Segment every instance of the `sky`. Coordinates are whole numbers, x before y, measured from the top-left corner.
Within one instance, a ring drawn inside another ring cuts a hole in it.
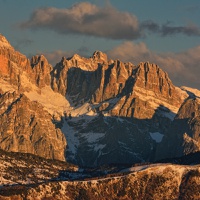
[[[157,64],[161,68],[168,73],[170,78],[176,86],[187,86],[200,89],[200,0],[114,0],[93,0],[83,1],[61,0],[0,0],[0,33],[6,37],[11,44],[17,50],[29,57],[38,54],[43,54],[53,66],[60,61],[63,56],[70,57],[76,53],[85,57],[90,57],[97,50],[107,53],[109,59],[119,59],[124,62],[131,62],[136,65],[142,62],[148,62]]]

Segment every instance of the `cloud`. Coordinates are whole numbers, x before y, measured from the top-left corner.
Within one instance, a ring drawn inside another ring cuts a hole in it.
[[[164,24],[166,25],[162,25],[161,30],[158,31],[160,32],[162,36],[172,35],[177,34],[181,34],[179,33],[189,36],[200,36],[200,28],[193,24],[189,24],[185,26],[171,26],[168,24]]]
[[[200,84],[199,73],[200,75],[200,46],[195,47],[186,51],[178,53],[157,53],[152,51],[143,43],[135,43],[127,41],[107,52],[109,57],[113,59],[119,59],[125,62],[131,62],[136,65],[140,62],[148,61],[152,63],[158,64],[162,69],[168,73],[174,84],[179,86],[184,85],[192,87],[199,88]]]
[[[24,47],[29,46],[33,43],[34,43],[34,41],[30,39],[19,39],[21,40],[17,40],[16,44],[14,45],[15,49],[19,50]]]
[[[176,53],[157,53],[151,50],[147,47],[145,43],[141,42],[140,43],[136,43],[129,41],[125,41],[111,50],[106,52],[110,59],[118,59],[124,62],[131,62],[136,65],[137,65],[141,62],[149,61],[150,63],[154,63],[158,65],[162,69],[168,73],[170,78],[175,85],[179,86],[183,85],[200,89],[200,81],[199,77],[200,71],[200,46],[195,47],[182,52]],[[76,53],[80,55],[85,57],[89,57],[88,52],[89,54],[89,49],[84,46],[75,51],[66,51],[58,50],[51,52],[40,52],[40,54],[43,54],[53,66],[60,61],[63,56],[67,58],[72,56]]]
[[[54,66],[56,65],[56,63],[60,62],[62,57],[67,57],[65,58],[71,57],[74,53],[73,51],[69,51],[55,50],[57,51],[47,52],[41,52],[38,54],[42,54],[47,58],[48,62]]]
[[[153,21],[149,20],[146,21],[142,22],[140,25],[141,31],[145,32],[145,30],[149,31],[150,33],[154,33],[158,34],[163,37],[172,35],[181,34],[189,36],[200,36],[200,28],[194,24],[188,24],[184,26],[172,26],[170,21],[162,25],[160,25]]]
[[[83,2],[74,5],[74,6],[68,9],[48,8],[41,8],[34,11],[31,16],[29,20],[25,22],[20,24],[20,27],[26,29],[46,29],[53,30],[61,34],[79,34],[90,35],[100,37],[116,39],[135,39],[140,37],[141,35],[139,28],[137,17],[127,12],[123,12],[119,11],[110,5],[106,5],[105,7],[98,7],[94,5],[87,2]]]
[[[87,54],[89,50],[87,47],[83,46],[81,47],[75,51],[74,50],[68,51],[57,50],[50,52],[40,52],[37,54],[42,54],[47,58],[48,62],[54,66],[59,62],[60,62],[62,57],[68,58],[73,56],[75,53],[80,55],[83,56],[87,57],[88,56]]]
[[[32,14],[28,20],[20,24],[19,27],[23,29],[30,29],[34,30],[41,29],[45,29],[52,30],[60,34],[79,34],[112,39],[123,39],[130,40],[137,39],[143,37],[148,33],[157,34],[161,36],[166,36],[178,34],[183,34],[189,36],[200,36],[200,28],[194,24],[190,24],[181,26],[173,26],[169,23],[161,24],[161,25],[151,20],[139,22],[136,16],[128,12],[123,12],[118,10],[109,4],[107,4],[103,7],[99,7],[95,5],[88,2],[82,2],[76,4],[70,8],[60,9],[52,7],[36,9]]]

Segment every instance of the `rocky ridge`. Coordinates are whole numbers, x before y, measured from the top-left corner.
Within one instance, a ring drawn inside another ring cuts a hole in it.
[[[63,58],[55,67],[51,66],[43,55],[32,56],[31,61],[12,47],[4,36],[0,35],[0,156],[1,176],[0,199],[42,199],[46,198],[51,199],[112,199],[199,199],[199,184],[200,170],[198,165],[200,145],[199,133],[200,91],[185,87],[181,88],[175,87],[165,72],[155,64],[144,62],[137,65],[130,63],[124,63],[118,60],[108,60],[107,54],[97,51],[89,58],[84,58],[76,54],[70,58]],[[113,166],[129,166],[135,163],[151,162],[162,158],[164,162],[178,163],[183,158],[173,158],[186,155],[186,163],[191,165],[185,166],[170,164],[145,164],[136,167],[124,168],[112,175]],[[82,169],[53,160],[68,161],[84,168],[90,167],[89,175]],[[104,177],[95,176],[96,171],[93,167],[102,167]],[[7,184],[6,188],[1,184]]]
[[[2,107],[1,122],[2,126],[0,147],[9,151],[13,150],[31,153],[45,157],[64,160],[64,153],[66,153],[66,159],[80,165],[96,166],[105,164],[123,162],[135,162],[152,161],[157,159],[164,158],[158,152],[167,146],[171,139],[176,140],[168,134],[171,127],[174,122],[174,118],[182,104],[191,95],[186,91],[174,86],[167,74],[155,64],[144,62],[137,65],[130,63],[124,63],[118,60],[109,60],[106,54],[97,51],[89,58],[84,58],[76,54],[70,58],[63,58],[54,68],[50,65],[45,57],[41,55],[33,56],[31,60],[15,50],[3,36],[1,36],[0,51],[1,58],[0,73],[0,87]],[[13,95],[17,97],[17,101],[7,98]],[[41,150],[44,146],[47,147],[45,153]],[[31,135],[38,135],[33,141]],[[13,130],[9,130],[7,126],[11,126]],[[23,114],[27,108],[28,114]],[[179,140],[184,137],[181,133]],[[65,137],[68,144],[66,149]],[[32,123],[32,115],[35,116]],[[16,117],[13,124],[13,116]],[[35,129],[34,121],[38,129]],[[25,126],[27,133],[23,131]],[[39,140],[39,134],[43,138]],[[193,145],[192,149],[197,147]],[[19,139],[12,139],[16,137]]]
[[[200,174],[199,165],[195,166],[184,166],[168,164],[158,164],[154,165],[147,165],[129,168],[125,169],[114,176],[95,179],[89,179],[82,181],[64,181],[50,182],[34,185],[31,188],[25,185],[9,187],[9,192],[0,188],[1,199],[34,199],[44,199],[42,198],[54,199],[117,199],[155,199],[161,200],[162,199],[199,199],[200,194],[199,189],[200,182],[199,179]]]

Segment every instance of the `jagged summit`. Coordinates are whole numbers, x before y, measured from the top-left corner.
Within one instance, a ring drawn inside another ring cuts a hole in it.
[[[71,57],[67,58],[67,60],[73,60],[71,59],[81,60],[82,58],[79,54],[75,54]]]
[[[175,87],[165,71],[155,64],[147,62],[142,62],[137,66],[131,63],[125,63],[119,60],[108,60],[107,55],[100,51],[95,51],[91,57],[86,58],[76,54],[70,58],[63,58],[54,68],[49,64],[47,59],[42,55],[33,56],[30,61],[23,55],[19,52],[1,48],[0,55],[0,91],[3,93],[9,91],[12,86],[12,90],[24,94],[28,99],[26,104],[30,104],[30,108],[34,101],[39,102],[49,114],[49,123],[55,123],[57,128],[66,136],[68,145],[66,154],[66,158],[78,164],[85,165],[95,165],[108,164],[112,162],[133,162],[154,160],[156,156],[155,152],[159,150],[155,143],[159,143],[165,147],[162,137],[167,136],[169,127],[173,120],[181,105],[189,95],[178,87]],[[10,149],[12,149],[12,140],[18,143],[15,146],[22,145],[21,140],[15,140],[9,135],[15,135],[15,126],[12,130],[8,129],[4,130],[4,135],[3,139],[10,137]],[[5,119],[0,120],[0,127],[8,120],[12,121],[12,117],[18,114],[11,109],[5,112],[13,111],[12,115],[5,114]],[[19,123],[27,126],[27,134],[32,133],[29,125],[19,117]],[[8,45],[10,43],[1,35],[1,42]],[[39,130],[45,130],[45,123],[40,123]],[[44,134],[44,140],[47,142],[50,135]],[[24,140],[24,145],[26,148],[30,141]],[[67,117],[69,114],[74,118],[70,122]],[[45,116],[38,115],[40,119],[46,121]],[[42,144],[43,140],[39,140],[36,144]],[[30,113],[30,123],[33,123],[31,118],[32,110]],[[21,104],[16,104],[16,111]],[[5,104],[6,100],[2,100],[2,106]],[[51,128],[54,132],[53,134],[59,130]],[[41,111],[33,108],[37,113]],[[55,144],[52,144],[52,146],[56,149]],[[0,138],[0,149],[2,143]],[[162,138],[157,141],[157,137]],[[55,152],[50,150],[49,153]],[[12,107],[15,105],[11,103]]]
[[[4,36],[0,35],[0,200],[3,194],[6,200],[5,192],[10,195],[17,193],[13,198],[20,198],[19,194],[22,190],[24,199],[50,198],[59,199],[59,191],[63,200],[69,195],[69,199],[90,198],[94,199],[95,194],[101,194],[95,199],[102,199],[101,191],[108,191],[108,199],[122,199],[126,198],[145,199],[180,199],[184,196],[188,199],[199,199],[200,171],[199,164],[196,168],[191,160],[192,167],[169,165],[148,165],[132,167],[122,170],[121,166],[131,166],[135,163],[154,162],[159,159],[165,159],[172,156],[175,163],[180,162],[173,157],[180,156],[195,152],[200,150],[200,91],[185,87],[181,89],[173,85],[166,72],[156,65],[148,62],[142,62],[136,66],[131,63],[124,63],[119,60],[108,60],[107,55],[100,51],[95,51],[89,59],[76,54],[70,58],[64,58],[53,68],[43,55],[36,55],[30,60],[19,52],[14,50]],[[66,161],[76,164],[81,168],[90,167],[86,170],[79,170],[76,174],[72,174],[60,167],[55,171],[55,165],[48,161],[54,169],[48,173],[47,164],[41,169],[41,158],[26,156],[30,162],[20,162],[26,153],[34,154],[45,158]],[[16,152],[21,152],[20,157],[10,154],[2,154],[2,150]],[[109,175],[99,180],[94,180],[93,174],[97,177],[101,172],[100,168],[105,172],[101,175]],[[4,184],[12,183],[14,188],[10,192],[8,187],[2,190]],[[110,172],[122,172],[116,177],[110,177]],[[155,184],[159,184],[161,191],[159,194]],[[92,167],[101,167],[96,170],[87,171]],[[57,179],[50,178],[59,171]],[[92,178],[88,183],[85,179],[88,175]],[[129,176],[127,172],[132,172],[136,175]],[[72,181],[80,177],[83,181]],[[42,181],[43,185],[38,185],[38,179]],[[187,191],[191,192],[190,198],[186,195]],[[137,182],[142,189],[138,192]],[[49,178],[54,182],[45,183]],[[69,181],[55,182],[64,179]],[[31,185],[33,180],[37,185]],[[28,184],[18,186],[19,183]],[[153,197],[149,195],[152,190]],[[170,187],[174,194],[170,193]],[[181,189],[183,193],[179,195]],[[71,190],[74,195],[70,194]]]
[[[95,51],[92,56],[93,59],[95,60],[99,60],[107,62],[108,59],[106,53],[104,53],[100,51]]]
[[[13,48],[6,38],[7,37],[3,36],[0,32],[0,49],[1,47],[8,48]]]

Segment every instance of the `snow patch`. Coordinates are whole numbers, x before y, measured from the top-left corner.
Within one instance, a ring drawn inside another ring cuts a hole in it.
[[[193,88],[182,86],[181,89],[186,92],[189,93],[191,94],[189,95],[195,95],[195,96],[200,98],[200,90]]]
[[[25,92],[24,94],[32,101],[36,101],[40,103],[49,113],[53,115],[53,114],[58,113],[62,116],[65,111],[72,109],[70,106],[70,105],[66,98],[60,94],[53,91],[49,86],[46,86],[41,89],[40,93],[39,93],[35,91]]]
[[[71,110],[71,116],[75,117],[79,117],[81,115],[85,115],[94,116],[98,115],[96,113],[92,111],[91,105],[88,103],[86,103],[82,105],[74,108]]]
[[[100,154],[99,152],[100,156],[102,154],[101,150],[107,145],[105,144],[98,144],[100,145],[95,145],[94,147],[94,151],[96,151],[96,152],[100,150]]]
[[[96,133],[90,132],[88,133],[84,133],[84,138],[86,139],[88,143],[94,143],[99,141],[101,137],[102,139],[102,137],[106,135],[103,133]]]
[[[160,143],[162,140],[164,135],[158,132],[150,133],[152,132],[149,133],[152,139],[154,140],[158,143]]]
[[[61,129],[61,130],[64,134],[66,138],[67,142],[67,147],[68,151],[70,151],[73,155],[72,157],[76,155],[74,154],[76,154],[79,143],[78,137],[76,137],[76,132],[73,128],[69,126],[67,122],[65,121],[62,128]]]

